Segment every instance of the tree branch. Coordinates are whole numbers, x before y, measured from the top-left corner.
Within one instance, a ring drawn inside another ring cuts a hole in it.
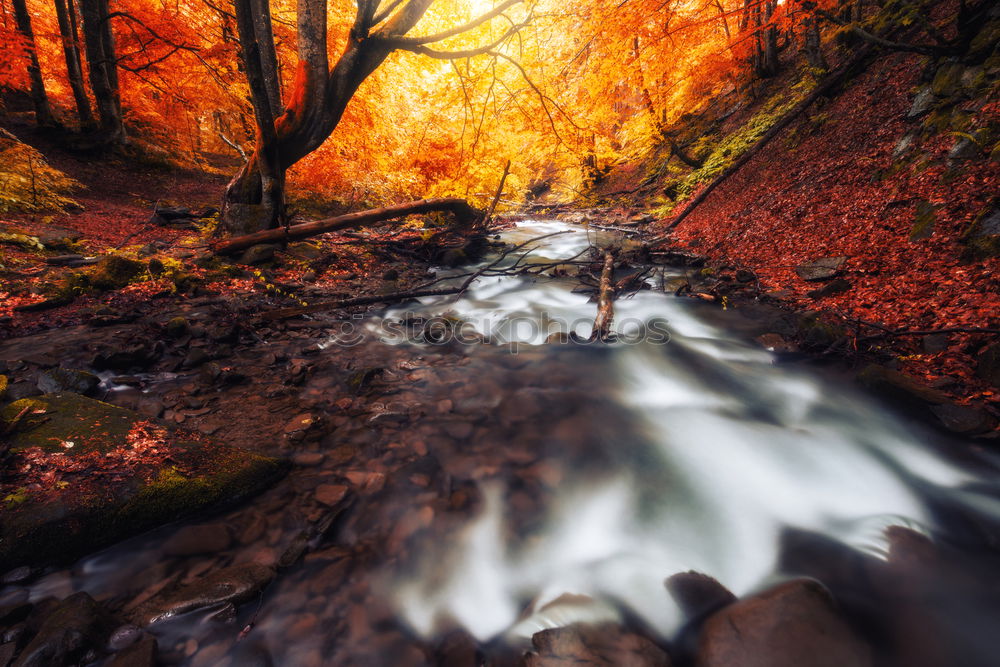
[[[399,37],[398,41],[410,46],[428,44],[444,40],[471,30],[487,22],[503,13],[506,9],[520,3],[524,2],[524,0],[507,0],[490,11],[467,23],[441,32],[419,37]]]

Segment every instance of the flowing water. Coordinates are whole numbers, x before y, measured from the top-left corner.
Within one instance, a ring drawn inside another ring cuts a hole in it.
[[[257,602],[242,607],[235,622],[190,615],[155,628],[168,662],[202,664],[419,664],[433,661],[440,636],[462,629],[484,646],[521,646],[537,630],[578,620],[618,620],[669,642],[685,621],[662,585],[667,576],[690,569],[709,574],[740,596],[791,573],[819,577],[861,624],[916,608],[922,631],[948,636],[965,664],[990,664],[997,649],[985,628],[998,621],[993,546],[1000,509],[995,458],[917,428],[834,377],[803,365],[778,363],[777,356],[729,329],[734,317],[702,304],[647,289],[616,302],[616,343],[545,342],[554,332],[589,334],[596,306],[574,278],[549,273],[481,278],[461,297],[440,297],[391,309],[356,329],[333,334],[303,394],[320,395],[332,386],[333,367],[323,365],[347,344],[380,364],[382,394],[374,412],[340,424],[312,448],[320,465],[297,470],[247,506],[213,518],[212,525],[232,536],[211,554],[177,554],[162,546],[186,526],[170,526],[114,547],[38,581],[33,597],[84,590],[117,604],[231,563],[272,560],[330,508],[315,499],[322,486],[350,486],[355,498],[326,537],[311,536],[305,561],[283,571]],[[950,556],[941,581],[902,602],[879,599],[877,575],[890,550],[885,528],[900,525],[932,539]],[[560,223],[535,220],[504,234],[510,244],[561,231],[530,246],[532,264],[585,256],[587,248],[619,241]],[[416,343],[406,332],[436,319],[452,342]],[[872,633],[896,654],[908,630],[883,630]],[[672,274],[647,276],[654,286]]]

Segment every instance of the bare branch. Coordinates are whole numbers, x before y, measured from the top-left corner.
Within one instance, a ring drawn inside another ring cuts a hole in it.
[[[483,24],[500,15],[507,9],[517,4],[524,2],[524,0],[506,0],[492,10],[465,24],[437,33],[430,35],[418,37],[404,37],[398,38],[398,41],[410,45],[419,45],[428,44],[444,40],[471,30]]]
[[[436,50],[420,44],[415,44],[400,38],[383,40],[395,48],[408,51],[436,59],[445,60],[451,60],[468,58],[489,53],[501,45],[527,24],[523,23],[514,26],[509,29],[498,39],[492,43],[481,47],[456,51],[444,51]]]

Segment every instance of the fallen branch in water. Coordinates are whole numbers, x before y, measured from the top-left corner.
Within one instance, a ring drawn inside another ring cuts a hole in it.
[[[262,319],[266,321],[279,320],[306,314],[356,306],[380,303],[392,303],[426,297],[453,295],[463,293],[481,276],[512,275],[524,258],[519,258],[512,267],[500,270],[494,269],[511,254],[535,242],[558,235],[569,233],[568,230],[536,237],[511,248],[500,254],[495,261],[468,275],[466,280],[457,286],[427,289],[432,285],[443,280],[457,278],[455,276],[439,279],[413,289],[389,294],[375,295],[330,302],[324,302],[303,306],[272,310],[261,315]]]
[[[611,326],[614,316],[614,286],[612,282],[614,263],[612,254],[606,250],[604,254],[604,262],[600,282],[598,298],[598,310],[589,341],[606,341],[610,334]]]

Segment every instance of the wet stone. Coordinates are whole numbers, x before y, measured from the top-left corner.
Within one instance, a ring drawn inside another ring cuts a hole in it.
[[[119,627],[112,632],[109,638],[107,646],[110,651],[115,652],[119,651],[137,642],[145,633],[135,625],[127,624]]]
[[[274,578],[274,569],[255,563],[250,563],[224,568],[179,589],[158,595],[139,607],[133,614],[133,620],[139,625],[144,627],[182,614],[229,602],[236,604],[242,604],[257,595]]]
[[[697,664],[701,667],[800,667],[805,664],[814,667],[870,667],[872,663],[871,650],[842,619],[826,589],[816,581],[801,579],[791,581],[744,600],[729,605],[712,615],[704,625],[699,644]]]
[[[224,524],[219,523],[185,526],[167,540],[163,547],[164,553],[170,556],[186,556],[207,553],[214,553],[222,551],[228,548],[232,541],[228,527]]]
[[[576,624],[571,626],[546,630],[535,634],[532,638],[533,651],[524,656],[522,667],[572,667],[580,665],[627,665],[631,667],[668,667],[672,664],[667,653],[650,640],[611,624],[593,625]]]
[[[343,500],[349,491],[348,487],[343,485],[322,484],[316,488],[314,496],[317,501],[324,505],[331,507],[335,506]]]

